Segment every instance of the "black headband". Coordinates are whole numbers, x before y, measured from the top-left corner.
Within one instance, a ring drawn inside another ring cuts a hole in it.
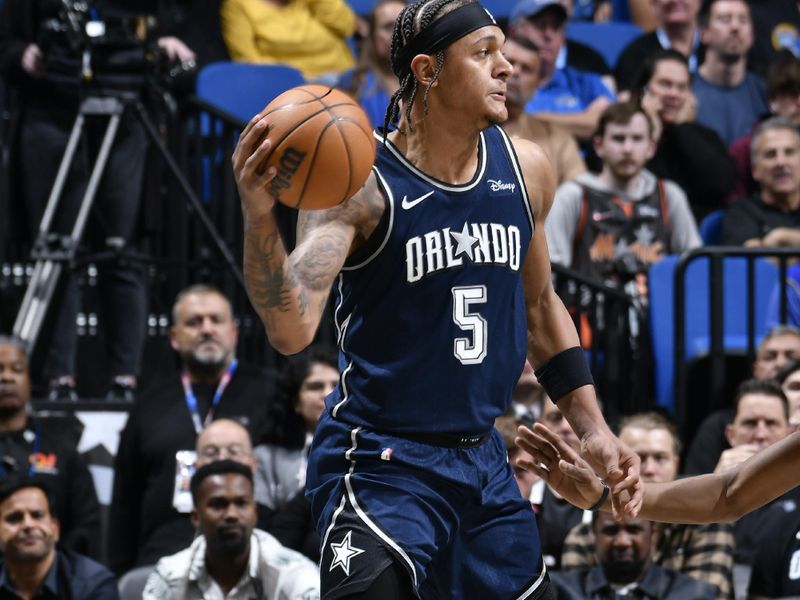
[[[400,80],[410,73],[412,59],[419,54],[433,54],[443,49],[464,36],[485,26],[497,26],[496,22],[490,13],[477,2],[470,2],[447,13],[434,21],[427,27],[412,37],[409,41],[398,53],[397,62],[393,70]]]

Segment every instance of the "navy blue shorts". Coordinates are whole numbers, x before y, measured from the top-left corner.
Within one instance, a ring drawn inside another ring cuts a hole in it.
[[[447,448],[355,427],[332,418],[326,410],[318,425],[308,463],[306,491],[322,542],[320,565],[323,598],[330,600],[365,591],[371,583],[393,560],[404,566],[419,598],[497,599],[550,598],[535,519],[530,503],[522,498],[507,461],[506,451],[501,435],[495,431],[480,445],[469,448]]]

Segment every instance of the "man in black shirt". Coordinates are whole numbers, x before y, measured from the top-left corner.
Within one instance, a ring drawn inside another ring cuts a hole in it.
[[[214,287],[195,284],[179,294],[173,309],[173,326],[170,332],[171,345],[181,358],[184,371],[170,376],[139,395],[122,435],[115,463],[114,488],[110,519],[109,564],[119,574],[133,567],[154,564],[160,557],[173,554],[191,543],[194,531],[189,518],[191,506],[186,485],[192,473],[197,435],[213,420],[219,418],[233,419],[248,428],[252,437],[257,437],[264,425],[264,414],[271,391],[267,375],[255,367],[237,362],[234,355],[238,332],[228,300]]]
[[[12,477],[38,477],[48,485],[54,497],[56,512],[60,517],[62,543],[72,550],[93,556],[99,555],[100,512],[92,476],[72,443],[68,441],[54,428],[49,428],[45,422],[28,416],[28,404],[30,400],[30,384],[26,354],[17,340],[0,335],[0,484]]]
[[[22,479],[14,481],[6,481],[0,490],[0,547],[3,552],[3,559],[0,563],[0,600],[26,598],[68,600],[118,600],[118,594],[116,582],[111,572],[101,565],[74,552],[56,549],[56,543],[59,538],[59,523],[52,511],[52,504],[48,495],[48,489],[42,482],[35,479]]]
[[[770,507],[770,521],[762,536],[762,540],[757,549],[748,591],[750,599],[800,597],[800,509],[796,504],[785,503]]]
[[[760,185],[760,194],[739,200],[729,207],[723,223],[723,243],[727,245],[742,245],[752,247],[783,247],[800,245],[800,134],[792,121],[781,117],[773,117],[760,124],[753,136],[752,153],[754,178]]]

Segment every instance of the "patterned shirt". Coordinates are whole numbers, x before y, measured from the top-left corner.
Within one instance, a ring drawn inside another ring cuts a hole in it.
[[[300,554],[284,547],[272,536],[260,530],[254,530],[251,537],[248,567],[239,582],[225,595],[207,571],[205,564],[205,554],[206,544],[203,536],[197,537],[190,547],[174,555],[161,559],[147,581],[142,600],[253,600],[267,598],[278,598],[282,600],[319,600],[319,578],[317,566]]]
[[[733,599],[733,591],[734,539],[731,524],[684,525],[668,524],[654,524],[660,531],[658,544],[653,553],[653,561],[660,566],[680,572],[686,575],[713,585],[718,591],[720,599]],[[596,565],[595,542],[591,524],[579,524],[572,529],[565,540],[561,566],[564,571]]]

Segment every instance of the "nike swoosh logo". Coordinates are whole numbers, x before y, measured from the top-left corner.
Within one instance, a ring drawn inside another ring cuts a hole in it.
[[[430,192],[419,197],[411,201],[408,201],[407,196],[404,196],[401,204],[403,209],[407,210],[415,206],[423,201],[434,193],[434,191],[430,191]]]

